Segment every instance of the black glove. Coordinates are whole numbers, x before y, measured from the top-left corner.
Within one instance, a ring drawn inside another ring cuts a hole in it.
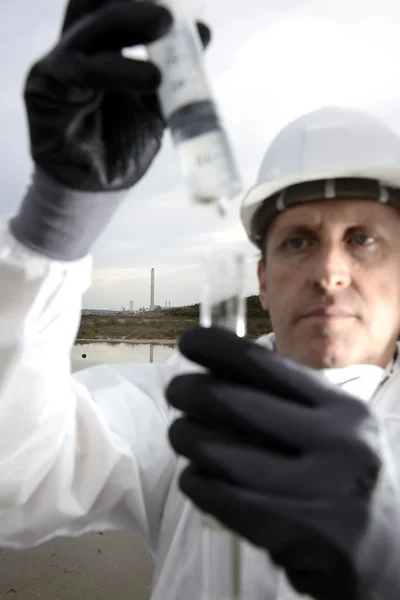
[[[52,225],[52,234],[58,236],[58,245],[62,246],[63,238],[72,234],[56,231],[64,228],[69,216],[79,233],[75,238],[89,237],[87,233],[78,231],[84,221],[91,221],[82,204],[91,205],[91,195],[79,195],[80,205],[75,211],[71,208],[74,194],[68,196],[50,187],[56,182],[71,190],[90,192],[108,192],[128,189],[141,179],[146,172],[160,148],[165,126],[156,94],[161,78],[159,70],[153,63],[123,57],[121,52],[124,48],[153,42],[168,32],[173,21],[168,9],[150,2],[136,2],[132,0],[70,0],[67,8],[60,41],[49,53],[32,67],[27,78],[25,94],[33,161],[40,168],[35,197],[24,210],[24,215],[11,225],[15,236],[27,245],[54,255],[58,252],[57,242],[52,241],[52,249],[44,248],[50,234],[43,240],[44,232],[55,219],[52,209],[56,207],[58,220],[62,215],[63,225]],[[204,46],[210,41],[210,30],[205,24],[197,24]],[[112,197],[108,196],[104,201],[106,214],[102,220],[108,222]],[[102,212],[100,199],[96,196],[97,213]],[[36,215],[41,211],[41,219]]]
[[[321,600],[367,600],[371,591],[380,592],[385,600],[400,597],[400,580],[397,565],[400,559],[400,530],[399,509],[393,488],[383,483],[377,427],[366,405],[357,399],[327,384],[314,373],[246,339],[240,339],[228,330],[198,328],[184,332],[179,345],[180,351],[188,359],[206,368],[208,372],[182,375],[174,379],[168,387],[167,396],[169,403],[186,414],[170,427],[170,441],[176,452],[190,459],[191,463],[184,471],[180,480],[180,487],[202,511],[210,514],[254,544],[267,549],[272,559],[285,570],[294,588]]]
[[[73,189],[92,191],[120,190],[132,187],[145,173],[159,150],[165,127],[156,94],[161,78],[158,68],[150,62],[125,58],[120,54],[123,48],[153,42],[168,32],[172,23],[172,17],[168,10],[151,2],[135,2],[131,0],[71,0],[67,8],[61,39],[52,51],[32,67],[27,79],[25,95],[31,140],[31,150],[34,161],[56,180]],[[205,44],[210,40],[209,28],[200,24],[199,31]]]

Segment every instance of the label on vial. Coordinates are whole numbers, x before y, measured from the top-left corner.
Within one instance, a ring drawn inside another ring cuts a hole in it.
[[[241,188],[239,179],[225,135],[220,131],[214,131],[196,137],[196,138],[179,143],[177,150],[184,175],[195,200],[202,203],[213,202],[221,198],[231,199],[239,193]]]
[[[165,118],[169,118],[171,114],[181,107],[191,103],[210,99],[210,93],[202,62],[202,58],[197,46],[198,42],[194,37],[197,32],[185,27],[178,21],[169,33],[160,40],[149,45],[148,49],[150,58],[160,69],[162,73],[162,80],[159,90],[159,96]]]

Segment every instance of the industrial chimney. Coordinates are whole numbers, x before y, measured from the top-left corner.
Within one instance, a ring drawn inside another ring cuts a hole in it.
[[[133,312],[133,302],[131,299],[130,304],[130,312]]]
[[[155,270],[153,267],[151,270],[151,277],[150,296],[150,311],[154,311],[154,295],[155,275]]]

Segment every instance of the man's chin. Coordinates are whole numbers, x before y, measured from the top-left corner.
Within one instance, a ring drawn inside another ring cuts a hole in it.
[[[315,369],[338,368],[343,368],[359,362],[355,348],[354,340],[346,336],[316,336],[309,339],[304,338],[297,342],[297,349],[293,348],[297,357],[294,358],[300,363]]]

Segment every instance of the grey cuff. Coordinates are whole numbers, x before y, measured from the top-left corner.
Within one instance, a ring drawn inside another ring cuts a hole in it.
[[[18,214],[10,221],[10,229],[15,238],[26,247],[50,258],[65,261],[72,261],[81,259],[89,253],[91,247],[110,221],[120,204],[127,194],[127,191],[109,192],[83,192],[67,188],[50,177],[44,171],[37,169],[33,176],[33,181],[23,201]]]

